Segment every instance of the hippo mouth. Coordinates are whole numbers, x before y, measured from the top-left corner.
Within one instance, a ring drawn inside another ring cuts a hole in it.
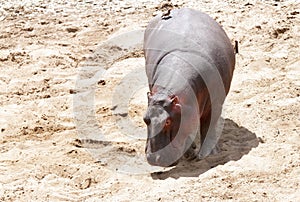
[[[180,148],[178,144],[178,143],[175,142],[171,132],[169,132],[168,135],[169,141],[168,139],[168,144],[161,148],[160,150],[152,152],[150,151],[146,148],[146,157],[149,164],[154,166],[169,167],[174,166],[178,164],[179,160],[183,155],[182,151],[178,148]]]
[[[154,153],[147,153],[146,155],[148,163],[153,166],[168,167],[176,166],[178,164],[179,160],[180,159],[175,159],[168,157],[162,157],[166,155],[161,155]]]
[[[173,156],[168,155],[168,153],[159,153],[161,154],[155,153],[146,153],[146,157],[149,164],[155,166],[165,167],[169,167],[176,166],[178,163],[180,158],[178,158],[174,157],[174,153]]]

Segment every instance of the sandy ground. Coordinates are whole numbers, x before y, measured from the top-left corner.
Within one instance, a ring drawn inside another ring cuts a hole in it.
[[[144,149],[146,133],[142,118],[146,105],[146,92],[143,55],[140,49],[140,31],[126,39],[118,38],[119,34],[145,28],[149,20],[164,7],[159,1],[104,1],[82,0],[56,1],[52,0],[20,1],[14,0],[0,4],[0,199],[4,201],[221,201],[298,201],[300,197],[300,63],[299,55],[300,42],[300,1],[206,1],[172,2],[179,7],[191,7],[208,13],[222,25],[232,40],[238,40],[240,52],[237,56],[237,63],[231,90],[224,106],[223,117],[225,124],[220,142],[221,152],[202,161],[182,162],[177,167],[167,168],[151,167],[145,162]],[[119,40],[127,42],[128,49],[118,47]],[[91,81],[89,91],[84,90],[85,82]],[[128,46],[135,42],[136,47]]]

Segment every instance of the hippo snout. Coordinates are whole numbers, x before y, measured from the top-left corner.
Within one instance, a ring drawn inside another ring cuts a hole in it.
[[[149,164],[154,166],[169,167],[174,166],[178,164],[178,160],[174,162],[173,159],[167,158],[169,157],[165,158],[160,154],[154,153],[146,153],[146,157]]]
[[[147,153],[146,156],[147,160],[150,165],[158,165],[160,161],[160,155],[153,155],[153,153]]]

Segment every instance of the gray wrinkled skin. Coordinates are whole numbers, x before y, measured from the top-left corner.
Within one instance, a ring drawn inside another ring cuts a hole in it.
[[[145,32],[144,39],[144,50],[146,62],[146,73],[148,78],[149,88],[150,92],[148,96],[148,108],[143,119],[147,125],[148,136],[146,146],[146,154],[147,160],[151,165],[164,166],[175,165],[184,154],[189,158],[203,158],[211,153],[214,149],[218,140],[216,133],[215,127],[222,110],[222,105],[229,90],[235,63],[235,58],[233,49],[229,39],[223,29],[211,18],[207,15],[198,11],[185,8],[186,9],[172,10],[169,17],[164,19],[160,16],[156,16],[149,24]],[[200,133],[199,142],[195,141]],[[198,151],[194,151],[197,146]]]

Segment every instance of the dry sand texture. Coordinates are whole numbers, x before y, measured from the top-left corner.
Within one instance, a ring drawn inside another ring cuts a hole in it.
[[[177,167],[166,169],[148,166],[144,160],[145,127],[142,121],[142,115],[146,107],[146,89],[131,83],[143,83],[135,75],[135,71],[143,68],[144,61],[142,52],[138,49],[132,52],[120,49],[113,44],[106,43],[104,50],[102,42],[119,34],[145,28],[152,16],[167,7],[156,1],[111,1],[75,0],[63,1],[45,0],[23,1],[12,0],[0,2],[0,178],[0,200],[7,201],[199,201],[298,201],[300,197],[300,69],[299,49],[300,43],[300,1],[226,1],[172,1],[179,7],[189,7],[201,10],[211,15],[224,27],[230,38],[240,41],[240,52],[237,56],[237,63],[231,90],[224,106],[225,127],[220,141],[221,153],[197,162],[181,162]],[[119,52],[123,53],[110,65],[105,66],[94,87],[94,109],[81,105],[80,102],[90,98],[91,94],[75,97],[81,93],[76,87],[76,82],[97,73],[95,66],[102,62],[101,53],[110,56]],[[128,101],[128,110],[122,111],[120,100],[129,96],[126,85],[130,85],[135,94]],[[78,141],[81,134],[86,134],[86,141]],[[138,133],[127,130],[133,126]],[[94,111],[94,117],[87,116]]]

